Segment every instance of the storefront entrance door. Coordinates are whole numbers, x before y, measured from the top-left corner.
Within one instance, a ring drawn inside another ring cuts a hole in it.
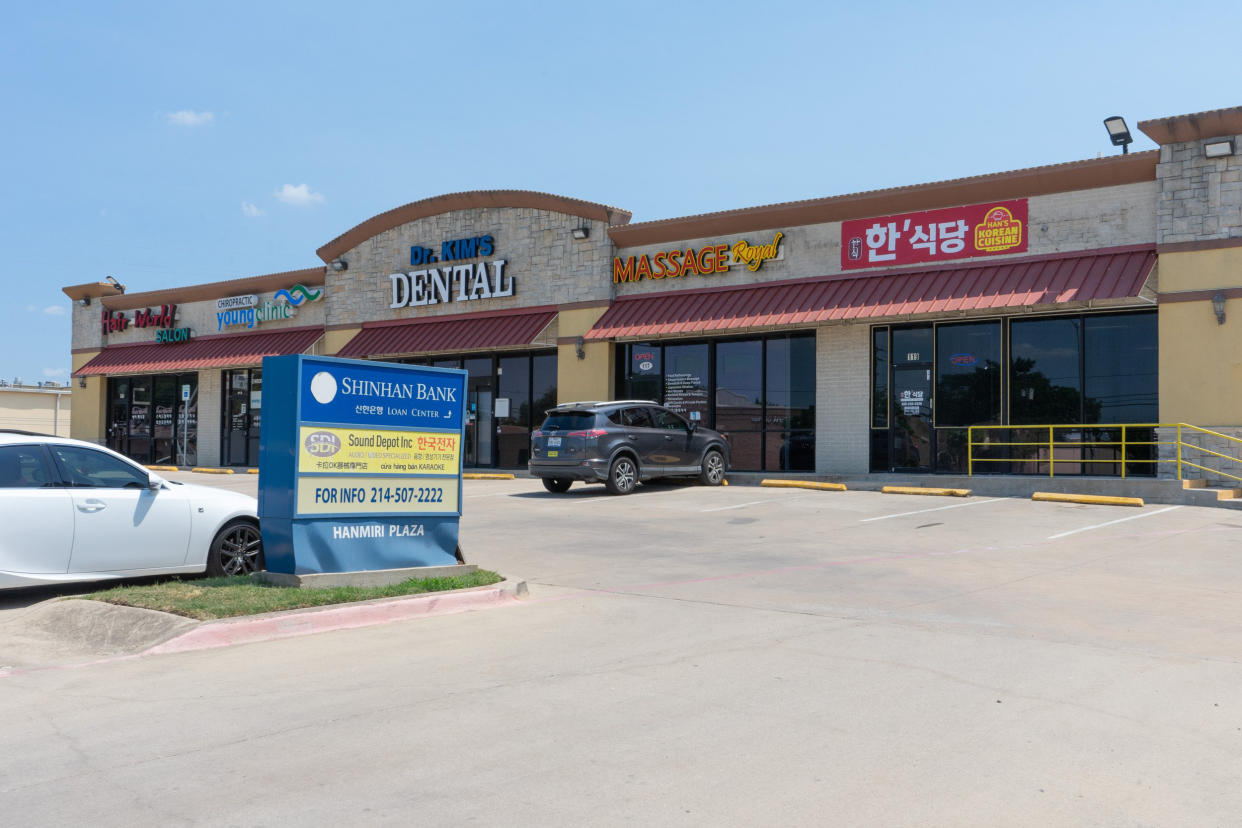
[[[494,466],[493,451],[495,429],[494,416],[494,396],[490,378],[473,378],[469,380],[467,407],[466,444],[465,448],[464,465],[474,467],[489,467]]]
[[[890,429],[890,466],[894,470],[931,472],[934,455],[932,331],[930,327],[893,330]]]

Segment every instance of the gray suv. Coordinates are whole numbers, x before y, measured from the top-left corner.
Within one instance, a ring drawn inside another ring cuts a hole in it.
[[[565,403],[547,411],[545,421],[532,435],[530,475],[541,478],[546,489],[557,494],[568,490],[573,481],[603,482],[611,494],[629,494],[639,482],[661,477],[696,476],[705,485],[721,485],[729,465],[729,445],[723,434],[701,427],[658,403],[640,400]]]

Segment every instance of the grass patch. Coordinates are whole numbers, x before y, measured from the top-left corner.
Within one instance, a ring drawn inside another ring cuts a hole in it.
[[[484,569],[458,576],[419,579],[415,578],[391,585],[376,587],[357,587],[351,586],[316,588],[283,587],[256,582],[247,577],[208,578],[193,580],[171,580],[148,585],[120,586],[80,597],[121,605],[155,610],[200,620],[208,620],[288,610],[491,585],[504,579],[496,573]]]

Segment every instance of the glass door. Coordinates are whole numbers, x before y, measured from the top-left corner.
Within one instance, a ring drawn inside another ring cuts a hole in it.
[[[933,339],[931,325],[916,328],[894,329],[892,333],[892,367],[890,423],[890,466],[892,470],[930,472],[934,461],[933,392]]]
[[[494,465],[493,448],[495,443],[494,396],[493,366],[491,357],[464,359],[464,368],[468,371],[466,441],[463,462],[466,466],[481,467],[490,467]]]

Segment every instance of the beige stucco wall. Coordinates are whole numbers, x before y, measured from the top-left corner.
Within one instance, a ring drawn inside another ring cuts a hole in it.
[[[15,387],[0,387],[0,428],[8,428],[66,437],[71,436],[71,417],[72,405],[70,388],[46,389]]]
[[[92,376],[85,378],[85,387],[81,387],[81,381],[77,379],[71,380],[71,406],[77,415],[72,419],[70,437],[102,444],[105,440],[106,391],[107,383],[106,378]],[[93,351],[72,354],[72,368],[76,371],[96,356],[99,352]]]
[[[582,347],[584,358],[578,359],[576,338],[585,335],[606,310],[606,306],[566,309],[559,312],[558,325],[559,340],[558,353],[558,402],[613,399],[614,347],[610,342],[584,342]]]
[[[1169,301],[1164,297],[1159,307],[1159,351],[1160,419],[1164,422],[1185,422],[1202,426],[1242,425],[1242,298],[1227,299],[1225,324],[1218,324],[1209,296],[1195,301]],[[1217,289],[1242,288],[1242,246],[1220,250],[1161,254],[1161,293],[1176,291],[1213,291]]]

